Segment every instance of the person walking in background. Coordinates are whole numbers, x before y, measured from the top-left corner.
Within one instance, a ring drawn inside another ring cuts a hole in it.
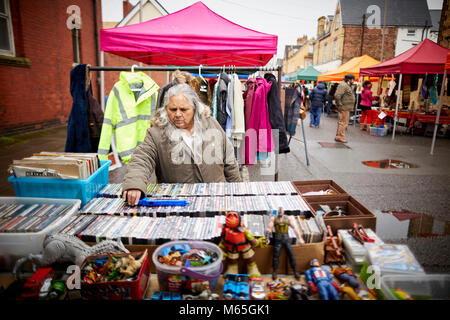
[[[309,96],[311,105],[310,112],[311,118],[310,127],[314,127],[319,128],[320,124],[320,119],[323,109],[324,104],[326,100],[327,92],[326,88],[324,83],[320,81],[317,86],[313,89]]]
[[[361,112],[360,127],[361,130],[365,130],[368,125],[369,127],[370,123],[367,123],[367,110],[371,110],[372,104],[372,102],[377,100],[380,98],[375,96],[373,96],[372,93],[371,89],[372,85],[370,81],[365,81],[363,84],[363,89],[361,93],[361,101],[360,106]]]
[[[333,102],[335,93],[338,85],[340,83],[336,83],[332,84],[328,93],[327,97],[327,101],[326,112],[328,117],[330,116],[332,105],[333,107]]]
[[[353,82],[354,84],[355,76],[352,74],[347,74],[342,82],[340,82],[336,90],[335,96],[335,100],[338,111],[339,118],[336,136],[334,141],[345,143],[349,142],[345,139],[345,135],[349,120],[349,115],[350,111],[354,110],[355,102],[355,98],[354,93],[352,87]]]
[[[309,92],[308,88],[304,85],[303,86],[303,105],[305,108],[305,110],[308,110],[309,108],[309,102],[308,98]]]

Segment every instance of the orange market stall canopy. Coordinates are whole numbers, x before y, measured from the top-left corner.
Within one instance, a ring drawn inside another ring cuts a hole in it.
[[[355,75],[356,79],[360,79],[359,78],[360,69],[372,66],[381,62],[367,55],[362,56],[353,58],[333,71],[328,72],[318,75],[318,81],[340,81],[344,79],[345,75],[350,74]]]

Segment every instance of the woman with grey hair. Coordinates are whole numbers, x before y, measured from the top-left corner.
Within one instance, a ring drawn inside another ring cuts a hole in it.
[[[133,154],[123,181],[123,199],[130,205],[136,205],[145,194],[153,172],[155,173],[159,183],[186,183],[237,182],[241,181],[237,162],[234,153],[233,146],[217,121],[210,114],[210,108],[202,103],[193,88],[186,84],[178,84],[168,89],[164,96],[162,105],[151,120],[151,126],[148,130],[144,141],[138,146]]]

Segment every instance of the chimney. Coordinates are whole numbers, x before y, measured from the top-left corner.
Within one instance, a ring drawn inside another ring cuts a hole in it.
[[[317,36],[318,38],[323,34],[325,30],[325,26],[326,18],[327,17],[323,16],[319,18],[318,19]]]
[[[123,0],[123,17],[125,17],[129,11],[133,8],[133,5],[127,0]]]
[[[297,45],[300,46],[304,44],[307,40],[307,35],[305,35],[302,37],[297,39]]]

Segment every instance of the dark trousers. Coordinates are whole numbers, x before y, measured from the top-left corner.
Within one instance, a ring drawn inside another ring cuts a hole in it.
[[[273,270],[276,272],[278,269],[279,263],[279,259],[283,245],[285,247],[291,266],[294,271],[296,271],[296,264],[294,255],[293,250],[291,246],[289,237],[286,235],[285,237],[275,238],[274,241],[273,262]]]

